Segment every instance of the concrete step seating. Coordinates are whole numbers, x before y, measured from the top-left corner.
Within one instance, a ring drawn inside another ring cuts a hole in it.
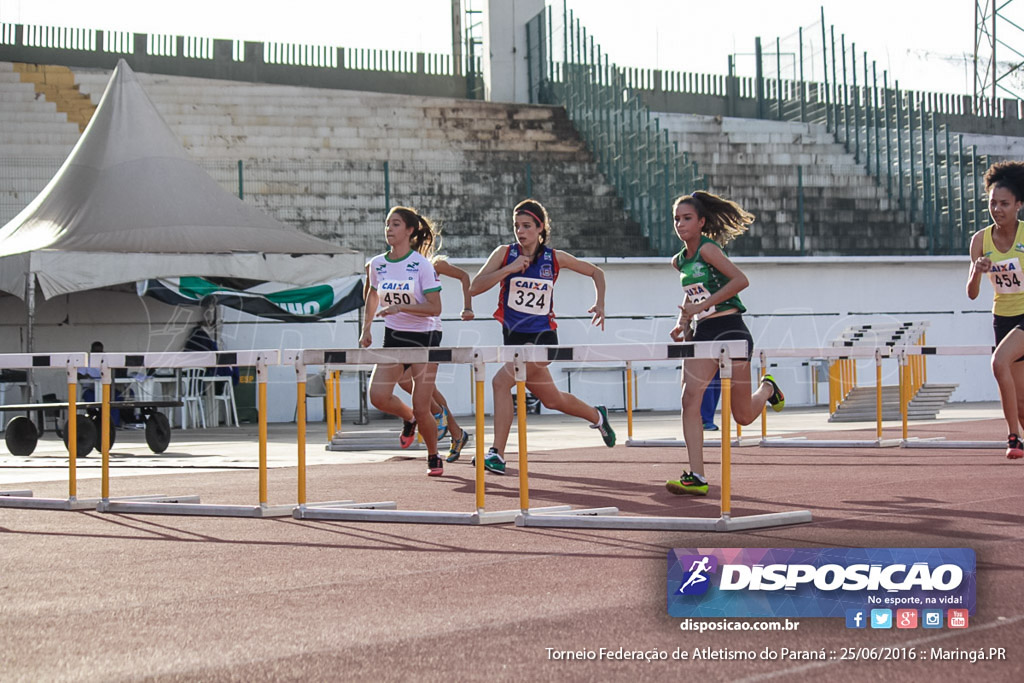
[[[386,160],[392,163],[391,201],[413,204],[446,226],[446,243],[461,250],[456,256],[486,255],[496,244],[511,239],[509,209],[526,194],[525,163],[532,165],[533,194],[550,206],[555,223],[554,243],[584,255],[647,254],[636,224],[629,220],[562,110],[556,108],[289,87],[138,74],[151,99],[194,158],[206,167],[217,166],[214,174],[228,192],[237,192],[237,160],[277,163],[283,184],[247,168],[244,199],[299,227],[368,252],[380,250],[384,179],[379,169]],[[49,139],[40,129],[20,126],[40,119],[41,111],[56,117],[53,105],[35,96],[31,86],[6,76],[0,83],[22,93],[8,102],[17,106],[6,119],[19,122],[14,139],[0,135],[0,154],[8,158],[26,156],[63,159],[74,144],[74,136]],[[76,69],[74,83],[97,104],[109,80],[109,71]],[[36,180],[28,178],[15,189],[19,195],[29,195]],[[355,173],[358,165],[374,169],[374,177]],[[449,181],[437,178],[451,169],[462,171]]]
[[[877,400],[875,386],[858,386],[849,392],[836,411],[829,417],[829,422],[846,422],[875,421],[877,417]],[[931,384],[925,383],[908,405],[908,418],[912,420],[935,419],[940,411],[945,407],[958,384]],[[882,418],[886,421],[899,421],[902,415],[899,403],[899,385],[882,386]]]
[[[525,195],[525,164],[531,163],[533,193],[552,210],[559,246],[585,249],[581,254],[604,255],[607,236],[593,234],[594,220],[609,228],[621,253],[645,253],[636,225],[628,220],[611,186],[604,180],[561,108],[498,104],[442,98],[416,98],[383,94],[260,85],[139,74],[139,78],[153,102],[189,151],[228,191],[237,192],[237,159],[243,159],[245,200],[307,231],[374,254],[380,250],[383,200],[383,161],[391,162],[391,202],[413,205],[445,226],[445,244],[459,256],[486,255],[497,244],[511,239],[510,208]],[[98,101],[109,76],[102,72],[76,70],[81,89]]]
[[[698,164],[699,170],[707,178],[710,191],[726,196],[757,215],[748,237],[738,240],[733,248],[735,254],[784,253],[791,248],[795,225],[799,220],[797,200],[798,179],[797,166],[803,167],[799,180],[803,187],[805,248],[816,254],[841,253],[896,253],[917,249],[924,230],[920,220],[910,223],[908,210],[898,210],[897,198],[890,199],[884,187],[880,186],[821,125],[813,124],[674,114],[658,114],[661,127],[669,132],[669,137]]]

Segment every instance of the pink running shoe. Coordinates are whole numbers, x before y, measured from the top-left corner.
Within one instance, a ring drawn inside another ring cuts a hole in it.
[[[428,465],[427,476],[443,476],[443,461],[438,455],[434,454],[435,455],[428,455]]]
[[[402,449],[407,449],[414,443],[416,436],[416,422],[403,421],[403,428],[400,437],[400,445]]]
[[[1006,458],[1011,459],[1019,459],[1024,457],[1024,446],[1017,434],[1009,434],[1007,440]]]

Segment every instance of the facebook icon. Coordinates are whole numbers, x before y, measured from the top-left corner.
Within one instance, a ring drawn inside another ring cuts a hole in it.
[[[848,628],[863,629],[867,627],[866,613],[864,609],[846,609],[846,627]]]

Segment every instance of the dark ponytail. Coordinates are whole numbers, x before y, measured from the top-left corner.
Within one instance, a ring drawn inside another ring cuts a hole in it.
[[[432,222],[412,208],[400,206],[395,206],[388,213],[388,217],[396,213],[401,216],[406,225],[414,229],[410,237],[410,246],[428,259],[432,258],[434,253],[439,249],[441,240],[439,232],[435,227]]]
[[[550,220],[544,207],[538,202],[531,199],[521,201],[513,210],[513,225],[514,227],[515,218],[521,215],[525,215],[529,216],[535,220],[541,228],[540,239],[539,237],[540,246],[533,255],[532,265],[537,261],[543,251],[543,247],[547,246],[550,236]]]

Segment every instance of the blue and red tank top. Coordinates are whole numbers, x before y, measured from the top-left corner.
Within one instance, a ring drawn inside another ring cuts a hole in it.
[[[554,284],[558,276],[559,268],[554,249],[541,245],[542,252],[525,271],[506,277],[500,284],[498,306],[493,316],[507,329],[514,332],[535,333],[556,328],[553,300]],[[501,267],[507,266],[521,254],[519,243],[514,243],[508,246]]]

